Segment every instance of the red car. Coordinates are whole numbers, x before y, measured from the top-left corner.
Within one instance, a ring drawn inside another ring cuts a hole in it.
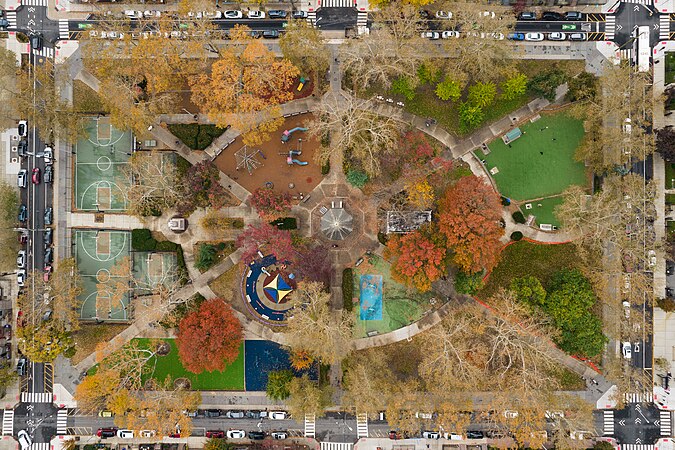
[[[36,167],[36,168],[33,169],[32,174],[32,182],[35,184],[39,184],[40,182],[40,169]]]
[[[225,438],[225,432],[221,430],[208,430],[210,431],[206,431],[206,437],[209,438]]]
[[[44,282],[48,282],[50,277],[50,274],[52,270],[52,266],[51,265],[47,265],[44,269],[44,273],[43,278]]]
[[[28,234],[26,233],[20,233],[18,239],[20,244],[24,245],[27,244],[28,238]]]

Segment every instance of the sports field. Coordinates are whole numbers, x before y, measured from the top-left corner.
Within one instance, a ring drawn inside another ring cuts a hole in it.
[[[153,252],[133,252],[132,257],[132,269],[135,281],[134,286],[137,295],[143,295],[151,292],[155,292],[158,287],[162,285],[167,286],[174,284],[177,280],[177,258],[176,253],[172,252],[161,253]]]
[[[127,231],[115,231],[74,229],[72,239],[77,266],[83,281],[83,292],[80,297],[82,303],[80,315],[81,319],[122,320],[127,320],[127,308],[129,301],[129,292],[122,294],[122,289],[118,289],[117,283],[126,282],[122,277],[114,277],[114,267],[119,267],[120,263],[130,256],[131,233]]]
[[[125,191],[119,184],[124,177],[121,168],[126,164],[131,154],[133,146],[133,139],[130,132],[121,132],[112,127],[108,117],[92,118],[83,125],[87,136],[79,140],[75,146],[74,206],[76,210],[91,211],[117,212],[124,211],[127,206]]]
[[[572,184],[585,185],[587,182],[583,163],[574,160],[574,154],[583,137],[584,133],[582,121],[573,118],[563,113],[544,115],[539,120],[520,127],[524,135],[507,146],[500,138],[489,144],[490,153],[486,156],[479,150],[475,151],[478,157],[485,160],[486,165],[497,185],[501,195],[517,201],[532,200],[559,194]],[[527,211],[523,210],[523,214],[527,215]]]

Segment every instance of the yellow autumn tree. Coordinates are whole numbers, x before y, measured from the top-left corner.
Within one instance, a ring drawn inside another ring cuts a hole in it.
[[[431,208],[435,199],[434,191],[432,187],[425,178],[421,180],[413,180],[406,182],[405,187],[407,194],[407,199],[410,204],[415,207],[423,210]]]
[[[219,59],[214,62],[209,73],[201,73],[190,78],[189,83],[192,90],[192,102],[205,112],[216,125],[224,128],[229,125],[244,132],[243,140],[246,145],[256,145],[269,139],[269,134],[281,126],[279,105],[293,99],[292,86],[300,71],[287,59],[279,58],[260,41],[252,38],[247,27],[237,26],[230,33],[233,43],[222,50]]]

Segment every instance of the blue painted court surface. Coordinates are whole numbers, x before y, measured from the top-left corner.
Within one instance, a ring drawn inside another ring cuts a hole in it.
[[[360,278],[360,320],[382,320],[382,306],[383,290],[382,292],[383,279],[381,275],[362,275]]]
[[[245,387],[246,391],[265,391],[267,385],[268,375],[269,371],[291,369],[288,352],[275,342],[259,340],[245,340]],[[319,379],[316,364],[309,371],[309,377],[314,380]]]

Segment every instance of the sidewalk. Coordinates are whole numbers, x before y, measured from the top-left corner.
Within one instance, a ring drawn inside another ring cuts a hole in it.
[[[67,228],[85,228],[108,229],[112,229],[129,230],[137,228],[146,228],[146,224],[136,217],[124,214],[108,213],[103,213],[104,221],[100,223],[95,222],[95,217],[96,213],[70,213],[68,217],[67,224]]]

